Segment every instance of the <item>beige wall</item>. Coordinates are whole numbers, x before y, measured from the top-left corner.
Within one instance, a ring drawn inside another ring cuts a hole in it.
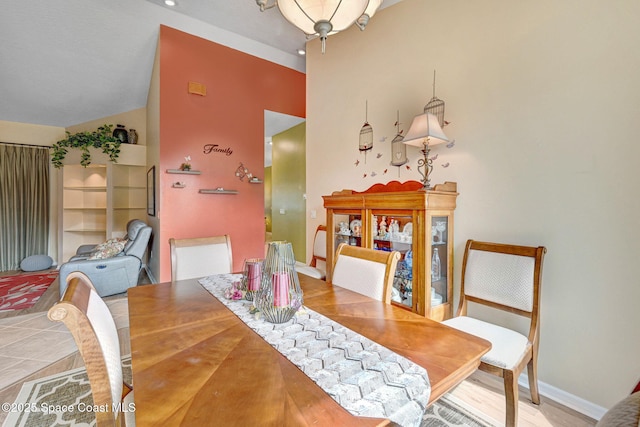
[[[455,282],[459,281],[463,245],[467,238],[547,246],[542,295],[542,325],[539,372],[546,393],[563,395],[566,402],[596,415],[630,392],[640,378],[640,342],[637,338],[640,315],[638,228],[640,174],[637,170],[640,99],[637,71],[640,67],[639,29],[640,3],[635,0],[620,0],[612,3],[590,0],[519,2],[496,0],[473,2],[458,0],[407,0],[378,12],[364,32],[352,29],[328,38],[326,55],[321,55],[317,39],[307,45],[307,206],[309,217],[315,209],[319,218],[307,220],[308,251],[316,225],[325,222],[321,196],[345,188],[364,190],[374,183],[420,178],[415,169],[419,151],[409,146],[411,171],[388,166],[397,109],[406,134],[410,121],[432,97],[433,69],[437,69],[436,95],[446,102],[446,134],[457,142],[453,148],[436,146],[431,154],[439,154],[431,182],[457,181],[460,194],[455,215]],[[365,117],[365,101],[369,102],[368,119],[374,130],[374,150],[366,158],[358,152],[358,134]]]
[[[160,260],[158,254],[162,243],[159,237],[160,232],[159,191],[159,184],[160,138],[159,132],[160,130],[160,69],[159,65],[160,57],[159,41],[156,47],[156,52],[147,101],[147,118],[146,129],[148,130],[147,141],[147,163],[148,169],[155,165],[156,191],[155,197],[156,203],[156,216],[147,216],[148,224],[153,228],[153,232],[151,244],[151,252],[149,258],[149,266],[148,273],[153,281],[157,281],[160,276]],[[167,240],[164,244],[169,244]]]
[[[272,240],[284,240],[291,242],[296,260],[306,263],[305,230],[305,216],[306,204],[304,199],[305,189],[305,123],[302,123],[272,137],[273,157],[271,174],[272,196],[271,204],[272,208]]]
[[[52,126],[12,122],[0,120],[0,141],[19,144],[47,146],[51,146],[57,141],[65,138],[65,128]]]

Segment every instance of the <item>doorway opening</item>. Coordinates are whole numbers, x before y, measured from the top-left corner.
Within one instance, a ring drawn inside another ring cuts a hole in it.
[[[267,242],[274,240],[284,240],[292,243],[295,259],[304,263],[306,259],[306,134],[305,119],[281,113],[265,110],[264,114],[265,132],[265,171],[264,175],[265,199],[265,238]]]

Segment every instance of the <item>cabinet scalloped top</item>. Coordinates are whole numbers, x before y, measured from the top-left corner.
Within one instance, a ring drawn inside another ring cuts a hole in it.
[[[418,191],[423,189],[422,183],[417,181],[407,181],[403,183],[396,181],[391,181],[386,184],[378,183],[373,185],[366,190],[361,192],[347,189],[333,192],[332,195],[348,195],[374,193],[396,192],[411,191]],[[457,183],[447,181],[444,183],[435,185],[432,190],[427,191],[452,192],[457,192]]]

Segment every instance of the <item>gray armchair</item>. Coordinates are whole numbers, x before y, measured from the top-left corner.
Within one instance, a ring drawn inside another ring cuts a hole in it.
[[[125,292],[129,288],[137,285],[140,272],[143,265],[142,261],[148,245],[152,229],[141,220],[129,221],[127,228],[128,240],[122,252],[114,257],[103,259],[88,259],[91,254],[85,253],[72,257],[68,262],[61,265],[59,281],[60,285],[60,295],[62,296],[66,288],[66,279],[68,274],[74,271],[84,272],[91,280],[100,296],[107,296]]]

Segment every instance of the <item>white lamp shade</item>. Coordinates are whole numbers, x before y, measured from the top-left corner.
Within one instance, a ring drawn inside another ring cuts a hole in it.
[[[429,113],[426,113],[415,116],[408,132],[403,141],[404,144],[420,147],[423,147],[425,139],[428,138],[428,144],[431,146],[449,141],[439,124],[437,117],[434,115]]]
[[[317,33],[314,25],[319,21],[323,21],[330,22],[333,28],[329,34],[344,30],[353,24],[365,11],[369,2],[368,0],[350,0],[346,1],[334,0],[278,0],[277,5],[284,17],[291,23],[307,34],[312,35]]]

